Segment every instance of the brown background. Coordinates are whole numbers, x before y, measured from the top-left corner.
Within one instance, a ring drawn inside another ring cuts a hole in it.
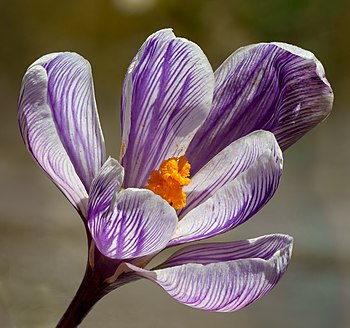
[[[28,65],[43,54],[55,51],[69,50],[79,52],[92,63],[98,106],[107,146],[108,153],[116,157],[119,152],[119,108],[121,84],[129,62],[148,35],[163,27],[173,27],[177,35],[193,40],[201,46],[215,69],[227,56],[240,46],[261,41],[284,41],[301,46],[314,52],[323,63],[335,93],[334,111],[326,123],[320,125],[285,153],[285,168],[282,182],[273,200],[260,212],[246,224],[215,239],[220,241],[255,237],[267,233],[284,232],[295,236],[295,246],[292,262],[284,279],[269,295],[245,309],[231,314],[209,313],[192,309],[175,302],[159,288],[146,281],[141,281],[112,292],[97,305],[81,327],[182,327],[282,327],[286,328],[305,327],[311,328],[348,327],[350,320],[350,220],[349,216],[350,202],[349,173],[350,165],[349,105],[350,87],[350,2],[338,0],[244,0],[240,1],[220,0],[71,0],[51,1],[1,0],[0,5],[0,101],[0,150],[0,327],[49,327],[55,325],[75,292],[84,270],[86,251],[84,231],[78,216],[70,205],[28,155],[20,139],[16,119],[16,105],[21,79]]]

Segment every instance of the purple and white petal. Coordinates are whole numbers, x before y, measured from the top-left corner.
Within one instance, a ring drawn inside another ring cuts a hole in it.
[[[18,119],[22,137],[29,151],[37,162],[76,208],[84,215],[86,211],[86,201],[91,182],[99,170],[105,158],[104,142],[96,108],[90,64],[79,55],[72,53],[56,53],[44,56],[32,64],[28,69],[23,79],[19,102]]]
[[[211,67],[205,55],[197,45],[185,39],[176,37],[170,29],[164,29],[150,36],[142,46],[129,67],[125,78],[122,99],[121,123],[122,138],[121,162],[125,170],[124,187],[144,187],[152,170],[158,169],[162,161],[168,158],[183,155],[194,134],[207,116],[211,109],[214,85],[214,75]]]
[[[163,268],[152,271],[143,270],[129,264],[125,264],[129,269],[161,286],[168,294],[181,303],[198,309],[221,312],[233,312],[246,306],[268,293],[277,283],[285,272],[291,257],[293,241],[291,237],[284,235],[271,235],[249,240],[230,243],[207,244],[190,246],[176,253],[162,265]]]
[[[190,263],[207,264],[218,262],[225,262],[229,261],[253,258],[259,258],[267,260],[272,257],[278,250],[282,249],[286,246],[291,245],[293,240],[290,236],[282,234],[271,234],[250,239],[231,242],[209,243],[196,244],[187,246],[177,251],[164,262],[156,267],[156,269],[161,269],[186,264]]]
[[[282,161],[282,154],[275,137],[272,132],[264,131],[256,131],[233,142],[214,157],[191,178],[191,183],[183,189],[187,196],[187,205],[183,210],[178,213],[180,219],[191,210],[211,197],[215,192],[228,183],[232,181],[240,174],[248,169],[265,151],[270,150],[275,156],[277,161]]]
[[[262,43],[241,48],[229,57],[219,68],[215,73],[216,82],[212,110],[204,124],[197,132],[190,145],[186,154],[192,166],[192,173],[196,172],[215,155],[233,141],[255,130],[267,130],[274,133],[283,151],[294,143],[313,127],[325,119],[331,111],[333,100],[333,92],[328,82],[322,65],[311,52],[283,43]]]
[[[93,181],[91,187],[89,196],[88,207],[88,217],[95,217],[104,214],[110,207],[113,201],[113,199],[119,192],[121,188],[123,182],[124,172],[124,168],[120,165],[118,161],[110,157],[109,157],[102,167],[100,171]]]
[[[210,197],[202,203],[187,213],[179,222],[175,234],[169,245],[175,245],[211,237],[218,234],[228,231],[245,222],[265,205],[271,198],[274,194],[278,186],[282,172],[282,154],[279,148],[271,150],[267,150],[245,171],[219,189]]]
[[[178,220],[175,210],[164,200],[159,196],[148,190],[130,188],[117,193],[111,194],[112,202],[107,210],[102,212],[94,211],[89,212],[88,221],[88,226],[98,249],[104,255],[113,259],[129,259],[152,254],[164,249],[174,233]],[[104,176],[101,180],[106,181],[106,189],[113,190],[109,187],[112,179],[105,179]],[[100,192],[104,194],[107,193],[101,185]],[[97,192],[93,192],[95,197],[99,197]]]

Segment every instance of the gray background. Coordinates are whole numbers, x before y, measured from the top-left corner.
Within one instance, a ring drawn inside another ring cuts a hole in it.
[[[240,46],[262,41],[283,41],[299,45],[314,52],[323,63],[335,93],[334,111],[328,120],[316,128],[285,153],[285,168],[283,178],[276,195],[263,210],[241,227],[216,238],[217,241],[244,239],[275,232],[285,232],[295,237],[295,246],[292,261],[286,276],[270,294],[252,305],[235,313],[225,314],[211,313],[192,309],[174,301],[159,288],[146,281],[128,285],[106,296],[87,317],[82,327],[233,327],[306,327],[311,328],[348,327],[350,320],[350,261],[349,178],[350,160],[349,111],[350,5],[349,1],[285,0],[247,0],[243,1],[205,0],[96,0],[28,1],[0,1],[0,39],[2,43],[0,54],[0,116],[1,120],[0,133],[1,158],[0,165],[0,327],[47,327],[55,325],[73,296],[82,276],[85,266],[86,246],[83,225],[72,207],[28,155],[20,139],[16,119],[16,106],[21,80],[27,66],[44,53],[66,50],[77,51],[92,63],[98,107],[109,154],[117,157],[119,153],[119,107],[121,86],[127,66],[139,47],[148,35],[163,27],[173,27],[177,35],[193,40],[201,46],[215,69],[227,56]]]

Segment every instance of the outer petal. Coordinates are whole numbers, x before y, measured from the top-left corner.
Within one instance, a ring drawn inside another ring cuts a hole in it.
[[[110,160],[102,169],[92,185],[91,196],[89,200],[88,226],[98,249],[106,256],[115,259],[129,259],[152,254],[161,250],[167,245],[173,234],[177,224],[177,216],[175,210],[165,201],[160,197],[148,190],[134,189],[126,189],[118,193],[121,181],[117,178],[120,177],[119,164],[115,161]]]
[[[207,244],[190,246],[176,253],[161,266],[164,268],[153,271],[142,270],[129,264],[127,266],[138,274],[154,282],[163,288],[171,296],[182,303],[199,309],[222,312],[231,312],[243,308],[266,294],[275,286],[286,270],[292,253],[292,238],[284,235],[272,235],[250,240],[230,243]]]
[[[18,117],[21,134],[28,149],[35,159],[78,210],[84,214],[86,210],[85,203],[91,182],[103,163],[105,155],[104,143],[96,108],[90,64],[79,55],[71,53],[57,53],[42,57],[29,67],[23,79],[19,105]]]
[[[282,161],[281,152],[275,150],[267,150],[245,171],[232,181],[226,184],[218,190],[212,196],[195,208],[186,214],[179,223],[174,236],[170,244],[175,245],[210,237],[232,229],[246,221],[268,202],[276,190],[279,183],[282,172]]]
[[[207,161],[233,141],[255,130],[261,129],[271,131],[275,134],[283,151],[294,143],[313,127],[327,117],[331,110],[333,101],[333,94],[330,86],[325,77],[325,73],[322,65],[311,52],[287,44],[279,43],[266,44],[262,43],[239,49],[225,61],[215,73],[216,81],[212,111],[192,141],[187,152],[187,156],[192,164],[192,173],[198,171]]]
[[[213,195],[219,189],[236,178],[240,174],[248,169],[264,152],[269,151],[276,157],[276,161],[282,162],[282,154],[275,137],[272,132],[264,131],[255,131],[247,136],[240,138],[232,143],[213,158],[198,172],[191,178],[191,183],[183,189],[187,196],[187,206],[179,214],[180,218]]]
[[[157,169],[162,161],[166,158],[183,155],[194,134],[205,119],[211,107],[214,84],[214,76],[210,64],[201,49],[193,43],[185,39],[175,37],[169,28],[151,35],[143,45],[132,62],[125,77],[122,100],[122,115],[121,119],[122,127],[122,165],[127,169],[124,183],[126,187],[144,187],[152,170]]]

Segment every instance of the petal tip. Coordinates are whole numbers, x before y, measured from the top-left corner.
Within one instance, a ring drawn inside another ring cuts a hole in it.
[[[315,63],[316,67],[316,73],[319,77],[330,89],[330,93],[333,93],[329,82],[326,77],[325,72],[325,70],[322,64],[314,54],[314,53],[308,50],[306,50],[300,47],[286,43],[280,42],[273,42],[271,43],[291,53],[304,59],[311,60]]]

